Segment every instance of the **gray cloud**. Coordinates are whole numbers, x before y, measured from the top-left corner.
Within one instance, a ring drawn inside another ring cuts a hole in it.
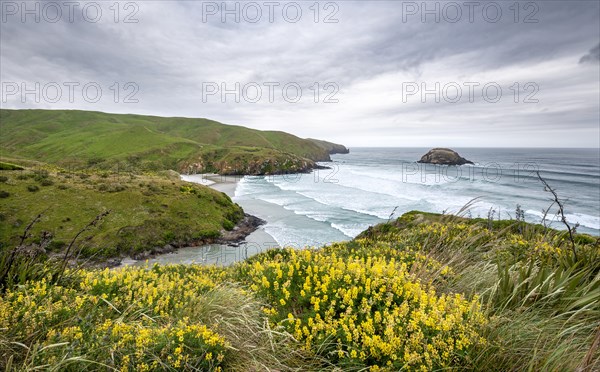
[[[314,22],[311,2],[301,2],[302,16],[298,23],[286,22],[281,13],[284,3],[276,9],[274,21],[270,23],[263,7],[263,18],[258,23],[234,22],[231,15],[224,24],[218,14],[203,21],[203,7],[211,2],[171,1],[136,2],[138,23],[123,23],[127,10],[121,9],[120,22],[115,23],[108,3],[102,3],[103,15],[98,23],[87,22],[79,11],[73,23],[63,18],[57,23],[21,21],[18,16],[9,16],[0,25],[0,78],[3,83],[24,83],[29,87],[50,82],[79,82],[75,101],[34,102],[30,95],[23,103],[20,95],[9,96],[2,108],[70,108],[172,116],[207,117],[227,123],[287,131],[306,137],[319,137],[351,145],[426,146],[437,144],[452,146],[511,146],[525,143],[535,146],[599,146],[599,71],[593,64],[579,62],[598,60],[599,45],[581,58],[582,51],[598,43],[599,3],[583,1],[521,2],[518,15],[508,7],[514,3],[480,1],[471,23],[465,7],[458,23],[449,22],[443,11],[453,2],[427,2],[429,7],[439,6],[439,23],[430,14],[423,23],[420,12],[409,14],[406,7],[415,4],[420,7],[423,2],[378,1],[374,2],[336,1],[338,23],[321,22],[335,8],[324,9],[326,2],[320,2],[319,22]],[[502,88],[502,99],[496,103],[486,102],[479,91],[473,102],[463,99],[456,103],[421,101],[419,93],[403,103],[402,83],[425,83],[428,88],[454,82],[497,82]],[[268,102],[268,89],[263,86],[263,98],[259,103],[235,102],[230,94],[223,103],[218,94],[202,102],[202,84],[208,82],[225,83],[228,88],[253,82],[298,83],[302,88],[302,99],[297,103],[286,103],[279,86],[274,102]],[[128,92],[122,86],[131,81],[139,86],[138,103],[114,103],[113,83],[120,83],[120,102]],[[102,87],[102,100],[92,103],[81,98],[81,85],[93,81]],[[326,82],[337,83],[339,103],[322,103],[328,93],[322,89]],[[486,20],[481,10],[492,5],[497,3],[503,13],[497,23]],[[522,103],[529,93],[522,88],[528,81],[537,84],[536,103]],[[314,82],[320,83],[319,102],[315,104]],[[438,143],[440,135],[448,138],[447,143]],[[515,89],[519,91],[518,103],[514,102]]]
[[[590,62],[592,63],[600,61],[600,42],[596,47],[592,48],[589,52],[580,59],[580,63],[585,63]]]

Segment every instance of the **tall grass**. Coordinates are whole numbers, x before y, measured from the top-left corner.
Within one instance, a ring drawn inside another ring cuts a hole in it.
[[[401,217],[393,226],[400,227],[405,234],[413,235],[408,245],[418,245],[429,258],[453,269],[455,275],[449,280],[441,278],[440,271],[412,270],[424,281],[437,283],[438,289],[479,296],[491,321],[484,333],[488,343],[484,346],[479,345],[474,352],[469,367],[476,370],[583,371],[600,371],[600,250],[597,239],[583,238],[571,242],[563,232],[515,221],[504,221],[466,220],[455,216],[429,216],[425,213]],[[433,231],[428,233],[414,234],[414,226],[432,223],[450,227],[446,232]],[[467,222],[470,226],[470,234],[457,234],[451,226]],[[516,247],[511,243],[516,237],[527,243],[527,247]],[[551,253],[538,252],[536,247],[546,247]],[[374,239],[382,239],[380,234]],[[576,249],[577,255],[571,254]]]
[[[221,339],[224,358],[217,367],[233,371],[277,371],[358,370],[381,364],[359,337],[347,346],[340,339],[342,323],[336,316],[354,320],[350,315],[360,312],[351,296],[343,300],[334,294],[349,288],[364,296],[365,302],[384,312],[391,309],[374,301],[377,291],[363,293],[368,281],[378,280],[382,293],[387,293],[396,276],[386,277],[383,272],[394,272],[405,281],[404,295],[418,287],[435,289],[425,299],[415,297],[415,303],[432,303],[462,294],[482,308],[487,322],[478,323],[474,332],[485,339],[450,359],[452,368],[487,371],[600,371],[600,252],[598,239],[582,235],[569,239],[566,233],[518,221],[496,221],[412,212],[393,221],[371,228],[351,242],[333,244],[317,252],[269,251],[235,267],[225,269],[179,266],[109,271],[69,271],[59,276],[40,261],[13,260],[10,283],[0,301],[0,353],[0,370],[113,370],[123,365],[138,366],[155,362],[158,369],[216,369],[217,364],[207,364],[203,358],[210,351],[205,344],[185,344],[193,363],[177,367],[168,357],[177,351],[173,332],[185,326],[205,325]],[[150,332],[158,341],[139,347],[127,342],[127,332]],[[102,327],[106,319],[128,331],[116,336]],[[328,301],[345,308],[318,319],[315,313],[329,310]],[[325,325],[335,337],[317,337],[323,332],[310,324]],[[366,352],[363,361],[352,357],[352,350]],[[322,292],[335,279],[326,301]],[[378,338],[378,347],[388,348],[383,338]],[[75,328],[84,332],[81,336],[69,334]],[[374,339],[381,336],[377,327],[372,331]],[[303,270],[312,274],[309,286]],[[311,343],[303,340],[315,330]],[[367,320],[375,314],[368,311],[363,314]],[[369,272],[367,262],[377,263]],[[436,311],[426,310],[432,317],[440,312]],[[105,340],[97,345],[94,336]],[[293,294],[286,298],[283,288]],[[73,310],[73,303],[84,307]],[[322,309],[314,306],[318,298]],[[245,287],[235,281],[253,285]]]
[[[323,370],[329,368],[328,363],[302,351],[292,336],[266,321],[263,303],[238,285],[228,282],[219,269],[195,267],[173,266],[169,267],[135,268],[98,272],[82,272],[70,282],[64,278],[62,285],[50,284],[43,282],[30,282],[7,292],[0,302],[0,370],[11,371],[58,370],[62,371],[143,369],[160,370],[290,371]]]
[[[252,296],[242,292],[237,285],[223,285],[216,288],[203,296],[190,315],[199,322],[206,324],[213,324],[220,334],[229,341],[232,356],[227,361],[227,369],[233,371],[289,371],[322,370],[326,369],[328,363],[323,360],[319,360],[301,351],[293,337],[281,327],[273,327],[264,316],[264,305]]]

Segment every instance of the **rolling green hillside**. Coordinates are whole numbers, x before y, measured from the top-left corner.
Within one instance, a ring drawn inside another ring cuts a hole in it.
[[[5,110],[0,110],[0,155],[5,158],[43,161],[65,167],[83,168],[93,166],[104,170],[118,165],[132,167],[141,171],[172,169],[183,171],[260,174],[283,172],[300,172],[315,168],[315,161],[328,161],[330,153],[347,151],[343,146],[323,141],[303,139],[284,132],[255,130],[239,126],[227,125],[207,119],[189,118],[174,118],[68,110]]]
[[[18,245],[25,228],[39,213],[43,214],[30,232],[32,239],[39,240],[44,231],[52,235],[52,244],[45,249],[50,254],[62,253],[75,234],[98,215],[106,211],[111,211],[93,230],[93,235],[84,234],[73,249],[81,250],[82,257],[92,257],[98,259],[126,254],[135,256],[156,250],[166,245],[181,246],[209,242],[219,237],[224,230],[231,230],[244,216],[242,209],[224,194],[206,187],[181,181],[166,172],[156,176],[125,174],[91,174],[80,172],[50,172],[37,167],[32,170],[3,170],[0,175],[0,252]]]

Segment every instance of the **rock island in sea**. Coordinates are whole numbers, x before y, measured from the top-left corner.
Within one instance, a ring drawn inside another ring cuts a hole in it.
[[[426,154],[422,156],[418,163],[426,163],[442,165],[456,165],[473,164],[473,162],[466,159],[462,157],[456,152],[450,149],[446,148],[434,148]]]

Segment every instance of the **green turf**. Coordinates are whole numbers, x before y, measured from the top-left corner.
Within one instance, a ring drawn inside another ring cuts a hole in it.
[[[33,226],[32,236],[35,240],[43,230],[53,233],[54,245],[49,249],[58,251],[71,240],[74,235],[97,215],[106,210],[111,210],[98,227],[83,236],[94,236],[90,240],[82,239],[80,243],[85,256],[97,255],[103,257],[137,253],[168,244],[188,243],[218,236],[223,227],[229,227],[243,216],[243,211],[224,194],[203,186],[181,182],[175,178],[106,173],[93,174],[77,173],[55,173],[39,170],[0,171],[0,245],[11,247],[18,243],[20,235],[37,214],[43,213],[41,221]]]
[[[239,126],[227,125],[206,119],[186,118],[167,118],[151,116],[114,114],[71,110],[5,110],[0,110],[1,133],[0,141],[1,157],[43,161],[64,167],[81,168],[92,166],[105,169],[113,167],[118,163],[143,171],[171,169],[182,171],[189,168],[190,164],[209,163],[231,167],[231,162],[235,157],[239,164],[254,164],[270,160],[273,171],[297,171],[303,163],[307,169],[314,167],[314,161],[328,161],[330,151],[344,147],[327,142],[309,139],[302,139],[284,132],[260,131]],[[287,168],[282,165],[287,161],[296,164]],[[258,165],[250,165],[247,169],[261,169]],[[223,150],[218,154],[213,150]],[[257,151],[248,151],[252,147]]]

